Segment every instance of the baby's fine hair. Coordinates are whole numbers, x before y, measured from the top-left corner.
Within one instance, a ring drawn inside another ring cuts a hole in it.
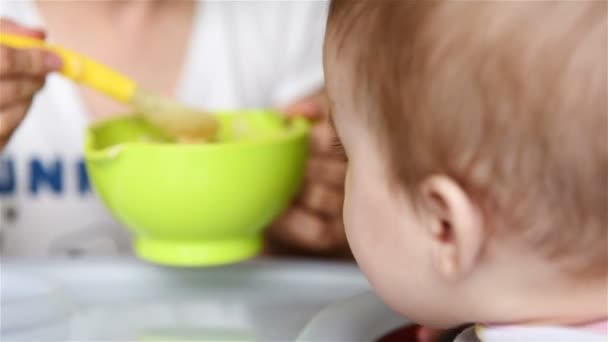
[[[325,54],[333,54],[353,77],[355,102],[367,110],[367,118],[389,160],[392,179],[414,197],[422,180],[432,174],[444,174],[457,181],[483,210],[486,227],[493,234],[518,234],[534,248],[548,257],[559,258],[565,270],[592,276],[605,276],[608,265],[608,10],[606,1],[412,1],[395,0],[369,1],[333,0],[330,6]]]

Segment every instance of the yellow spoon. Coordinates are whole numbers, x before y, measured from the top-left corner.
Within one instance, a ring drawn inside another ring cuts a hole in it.
[[[41,40],[5,33],[0,33],[0,44],[19,49],[33,48],[46,49],[57,53],[63,60],[62,74],[75,81],[91,87],[123,103],[130,105],[149,122],[161,128],[179,140],[190,141],[205,141],[214,137],[219,125],[216,119],[210,114],[183,105],[172,100],[155,95],[142,89],[133,80],[90,58],[64,48],[48,44]]]

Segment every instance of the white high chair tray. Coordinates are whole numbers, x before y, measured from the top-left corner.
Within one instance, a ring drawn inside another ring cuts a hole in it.
[[[316,313],[333,302],[347,298],[370,289],[369,285],[355,265],[348,263],[301,261],[257,260],[222,267],[179,269],[152,265],[133,259],[119,259],[34,261],[5,261],[1,263],[2,307],[0,333],[3,340],[141,341],[293,341]],[[27,301],[28,290],[39,296]],[[39,295],[48,289],[46,296]]]

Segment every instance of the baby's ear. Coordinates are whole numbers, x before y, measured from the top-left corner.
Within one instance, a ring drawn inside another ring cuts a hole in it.
[[[425,226],[433,244],[432,255],[435,268],[441,276],[447,279],[455,279],[465,277],[477,264],[486,240],[482,212],[459,184],[449,177],[439,175],[429,177],[422,182],[421,191],[422,200],[425,217],[429,218]]]

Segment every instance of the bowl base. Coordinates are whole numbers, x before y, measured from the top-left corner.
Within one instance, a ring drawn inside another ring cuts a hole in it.
[[[176,266],[209,266],[218,265],[236,262],[250,258],[261,252],[263,243],[261,235],[253,237],[240,239],[194,241],[190,240],[163,240],[144,238],[137,238],[135,242],[135,250],[138,256],[145,260],[155,263]]]

